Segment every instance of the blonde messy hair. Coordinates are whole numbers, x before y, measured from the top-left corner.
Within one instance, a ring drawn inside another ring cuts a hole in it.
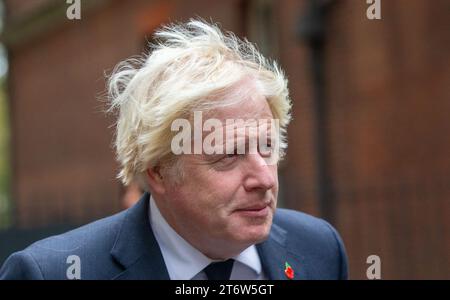
[[[126,185],[137,179],[142,184],[146,169],[154,167],[171,156],[171,138],[176,134],[170,130],[172,121],[178,118],[189,118],[195,110],[210,110],[226,104],[221,101],[214,101],[214,95],[221,95],[230,91],[242,80],[249,77],[255,80],[260,92],[267,100],[275,119],[279,119],[281,157],[287,147],[286,138],[286,128],[290,120],[290,111],[291,105],[285,75],[275,62],[270,62],[258,52],[254,45],[247,40],[240,40],[232,32],[222,33],[218,26],[204,21],[191,19],[187,24],[173,24],[163,27],[155,33],[156,45],[151,45],[154,51],[139,58],[132,58],[118,64],[109,78],[108,87],[110,102],[110,111],[118,111],[118,117],[116,127],[115,144],[117,155],[121,168],[118,178]]]

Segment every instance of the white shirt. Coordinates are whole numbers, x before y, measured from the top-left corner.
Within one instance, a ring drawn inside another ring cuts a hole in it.
[[[171,280],[202,280],[207,279],[206,275],[202,270],[213,261],[191,245],[184,239],[169,225],[161,214],[152,196],[150,197],[149,214],[150,222],[153,232],[161,250],[169,275]],[[233,280],[259,280],[266,279],[263,273],[260,259],[255,246],[252,245],[233,258],[235,260],[230,278]]]

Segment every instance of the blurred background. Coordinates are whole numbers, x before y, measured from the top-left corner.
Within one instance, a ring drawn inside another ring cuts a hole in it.
[[[19,250],[37,240],[115,213],[131,205],[140,196],[136,187],[125,188],[115,178],[118,168],[114,158],[112,117],[104,114],[105,77],[119,61],[145,51],[155,29],[170,21],[184,21],[197,16],[220,23],[223,28],[255,42],[264,54],[279,61],[289,77],[294,119],[289,128],[289,145],[287,157],[280,167],[280,206],[300,210],[326,219],[338,229],[346,245],[352,279],[366,279],[368,255],[379,255],[382,279],[450,279],[450,17],[450,0],[381,0],[381,20],[369,20],[366,13],[370,5],[364,0],[231,0],[226,1],[194,0],[159,1],[155,0],[81,0],[81,19],[69,20],[66,13],[70,5],[63,0],[2,0],[0,4],[1,21],[0,80],[0,265],[12,251]]]

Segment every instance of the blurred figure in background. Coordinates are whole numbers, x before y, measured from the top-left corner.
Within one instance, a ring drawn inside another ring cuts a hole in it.
[[[124,208],[128,208],[134,205],[139,199],[142,195],[143,191],[139,186],[137,183],[134,182],[129,185],[125,187],[125,192],[123,196],[122,197],[122,205]]]

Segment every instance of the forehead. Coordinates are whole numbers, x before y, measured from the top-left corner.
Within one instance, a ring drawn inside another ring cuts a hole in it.
[[[219,111],[217,117],[220,119],[242,119],[246,120],[253,119],[257,120],[260,119],[272,119],[273,115],[267,102],[265,98],[260,96],[248,100],[236,105],[233,107],[226,107]]]
[[[242,119],[246,120],[251,119],[273,119],[273,115],[269,106],[266,98],[260,93],[256,90],[252,90],[245,93],[241,93],[231,94],[231,97],[237,97],[236,102],[233,102],[232,104],[217,108],[207,113],[207,118],[213,118],[218,119],[222,121],[229,119]]]
[[[223,99],[215,99],[219,101],[221,100],[228,104],[217,108],[207,113],[203,121],[210,119],[215,119],[220,121],[220,128],[227,137],[232,137],[236,135],[242,135],[246,136],[255,134],[258,135],[267,130],[270,132],[270,121],[274,118],[266,97],[260,91],[255,81],[250,79],[244,80],[229,93],[225,95]],[[258,127],[257,132],[245,130],[245,129]],[[225,134],[233,132],[234,130],[235,134]],[[206,130],[203,135],[208,134]]]

